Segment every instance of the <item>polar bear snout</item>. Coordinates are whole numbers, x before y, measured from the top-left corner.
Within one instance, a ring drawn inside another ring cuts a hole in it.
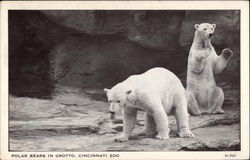
[[[115,102],[111,102],[110,104],[109,102],[109,111],[111,119],[114,119],[115,115],[116,114],[120,115],[121,113],[122,106],[119,106],[121,105]]]
[[[110,115],[110,119],[115,119],[115,117],[116,109],[112,107],[111,106],[109,111]]]
[[[213,35],[211,32],[209,35],[209,37],[210,39]]]
[[[110,119],[115,119],[115,112],[114,111],[110,111]]]
[[[114,114],[115,114],[115,111],[109,111],[109,113]]]

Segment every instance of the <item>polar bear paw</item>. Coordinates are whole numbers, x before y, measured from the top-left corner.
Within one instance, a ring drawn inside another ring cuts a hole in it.
[[[141,131],[136,134],[139,136],[146,136],[147,134],[148,133],[144,130]]]
[[[231,49],[228,48],[224,48],[226,49],[223,49],[222,54],[223,56],[227,61],[231,56],[232,58],[233,52]]]
[[[129,139],[128,136],[122,135],[120,136],[119,136],[114,139],[116,143],[117,142],[124,142],[128,140]]]
[[[158,139],[162,140],[169,139],[169,134],[167,133],[158,133],[155,138]]]
[[[224,114],[224,113],[223,109],[219,108],[215,110],[211,113],[214,114]]]
[[[178,136],[181,138],[193,138],[196,136],[189,130],[185,130],[187,131],[182,131],[178,132]]]

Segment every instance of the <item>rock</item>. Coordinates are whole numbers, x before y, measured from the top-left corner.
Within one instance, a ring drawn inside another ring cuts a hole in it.
[[[221,125],[213,127],[207,128],[200,128],[193,131],[195,135],[196,135],[200,142],[196,143],[189,144],[188,146],[184,146],[179,150],[192,151],[235,151],[240,150],[240,143],[239,136],[240,138],[239,125],[237,124],[232,124],[234,125],[225,126],[221,126]]]
[[[9,126],[10,146],[10,151],[56,151],[60,152],[65,151],[126,151],[236,151],[240,150],[240,126],[239,107],[230,106],[225,108],[225,114],[213,115],[190,116],[190,128],[196,137],[183,139],[177,136],[177,130],[176,121],[174,116],[169,116],[170,131],[170,139],[166,140],[160,140],[154,139],[155,135],[145,136],[137,136],[137,133],[144,128],[144,112],[138,112],[138,120],[129,141],[122,143],[114,142],[114,138],[121,133],[123,127],[121,121],[121,115],[117,116],[115,120],[109,120],[108,107],[103,107],[100,102],[94,100],[90,100],[82,105],[76,104],[71,105],[68,103],[65,105],[60,104],[58,100],[43,100],[28,98],[21,98],[10,96],[10,115],[22,115],[29,118],[21,118],[17,116],[13,116],[10,120]],[[30,109],[30,105],[38,106]],[[80,97],[74,97],[77,102]]]
[[[239,21],[239,11],[171,11],[167,10],[163,11],[114,11],[110,10],[104,11],[47,11],[10,11],[9,17],[10,45],[10,93],[19,96],[25,96],[43,98],[52,98],[53,94],[58,90],[57,86],[65,86],[69,88],[92,89],[110,87],[132,75],[142,73],[150,68],[157,67],[163,67],[167,68],[176,74],[186,72],[187,60],[188,51],[192,42],[194,31],[193,24],[205,21],[217,24],[216,34],[213,39],[213,43],[218,53],[225,47],[230,47],[234,52],[234,57],[225,71],[217,77],[222,82],[226,81],[235,85],[239,85],[240,70],[239,65],[240,60]]]
[[[91,33],[95,30],[96,24],[95,26],[96,21],[95,16],[96,16],[95,11],[91,11],[91,10],[89,11],[40,11],[44,14],[52,21],[59,24],[64,26],[67,27],[79,30],[79,31],[87,33]],[[101,10],[100,12],[102,12]]]
[[[53,74],[53,80],[58,83],[55,87],[57,91],[58,85],[63,86],[69,86],[82,89],[89,88],[100,88],[111,87],[115,84],[122,81],[133,74],[139,74],[145,72],[147,69],[158,66],[163,66],[179,73],[178,65],[183,65],[180,63],[174,65],[170,62],[176,58],[165,52],[152,50],[147,50],[141,47],[139,47],[121,37],[112,37],[108,36],[94,39],[90,38],[86,38],[84,37],[72,37],[63,43],[57,45],[50,54],[51,64],[51,71]]]
[[[58,42],[65,38],[68,32],[52,23],[38,12],[26,11],[20,11],[14,10],[9,13],[10,20],[9,21],[10,30],[9,41],[9,65],[10,93],[14,95],[25,97],[33,97],[47,99],[51,98],[52,93],[54,88],[54,83],[52,80],[50,73],[50,66],[49,53],[51,48]]]
[[[17,98],[13,96],[10,96],[10,108],[9,106],[10,118],[12,120],[22,121],[30,120],[34,120],[40,118],[45,118],[52,117],[56,115],[58,115],[62,113],[64,109],[64,106],[54,101],[49,100],[45,100],[32,98]]]
[[[56,101],[46,100],[33,99],[29,98],[21,98],[11,97],[10,104],[11,102],[10,109],[11,120],[10,124],[10,129],[9,131],[13,137],[19,137],[21,133],[24,136],[31,137],[39,135],[63,135],[67,134],[74,135],[83,135],[93,133],[97,133],[100,129],[101,123],[107,120],[109,115],[104,112],[99,112],[92,110],[91,112],[87,111],[86,113],[86,108],[76,105],[62,105]]]
[[[192,116],[190,118],[190,128],[193,130],[198,128],[202,128],[215,126],[220,125],[230,125],[235,124],[240,122],[240,117],[239,108],[236,108],[234,109],[230,107],[231,108],[227,107],[229,108],[223,108],[225,112],[225,114],[210,115]]]
[[[112,127],[113,129],[119,132],[122,132],[123,130],[123,126],[122,125],[119,125]]]
[[[44,14],[52,21],[61,25],[75,29],[80,32],[81,32],[93,35],[105,35],[120,34],[126,36],[129,40],[147,48],[151,48],[157,50],[165,50],[171,46],[172,47],[176,48],[176,44],[178,43],[178,37],[180,33],[181,24],[185,16],[185,11],[111,11],[113,10],[100,11],[94,10],[96,11],[40,11]]]

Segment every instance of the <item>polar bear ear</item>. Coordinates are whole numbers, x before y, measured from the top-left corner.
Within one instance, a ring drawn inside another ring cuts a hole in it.
[[[126,92],[127,98],[126,96],[126,101],[131,102],[133,102],[135,98],[134,92],[131,91],[133,90],[127,90]]]
[[[104,91],[106,94],[111,90],[106,88],[105,87]]]
[[[216,28],[216,24],[212,24],[213,28]]]
[[[195,24],[194,26],[196,30],[197,29],[199,28],[199,24]]]

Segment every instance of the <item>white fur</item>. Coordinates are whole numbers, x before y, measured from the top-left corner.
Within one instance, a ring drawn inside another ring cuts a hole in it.
[[[223,113],[223,110],[221,109],[224,99],[224,95],[222,89],[216,86],[216,83],[214,79],[214,73],[220,73],[227,65],[233,54],[230,49],[224,49],[220,56],[217,55],[214,48],[211,43],[211,37],[209,37],[209,34],[213,34],[215,30],[216,24],[203,23],[199,25],[197,23],[194,28],[196,29],[194,38],[193,43],[190,50],[188,60],[187,83],[187,87],[186,92],[187,90],[188,108],[190,113],[194,115],[199,115],[203,113]]]
[[[192,137],[193,135],[189,129],[188,122],[187,103],[185,90],[180,81],[173,73],[163,68],[153,68],[142,74],[130,76],[129,78],[122,82],[116,85],[110,90],[105,89],[110,105],[111,109],[119,107],[123,108],[124,121],[123,119],[124,125],[123,133],[120,137],[116,138],[116,141],[126,141],[131,133],[135,123],[136,119],[136,114],[137,110],[142,110],[146,111],[145,118],[145,127],[144,131],[139,134],[145,134],[158,132],[156,138],[163,139],[169,138],[169,134],[168,121],[167,115],[174,109],[176,112],[176,116],[178,124],[179,132],[180,137]]]

